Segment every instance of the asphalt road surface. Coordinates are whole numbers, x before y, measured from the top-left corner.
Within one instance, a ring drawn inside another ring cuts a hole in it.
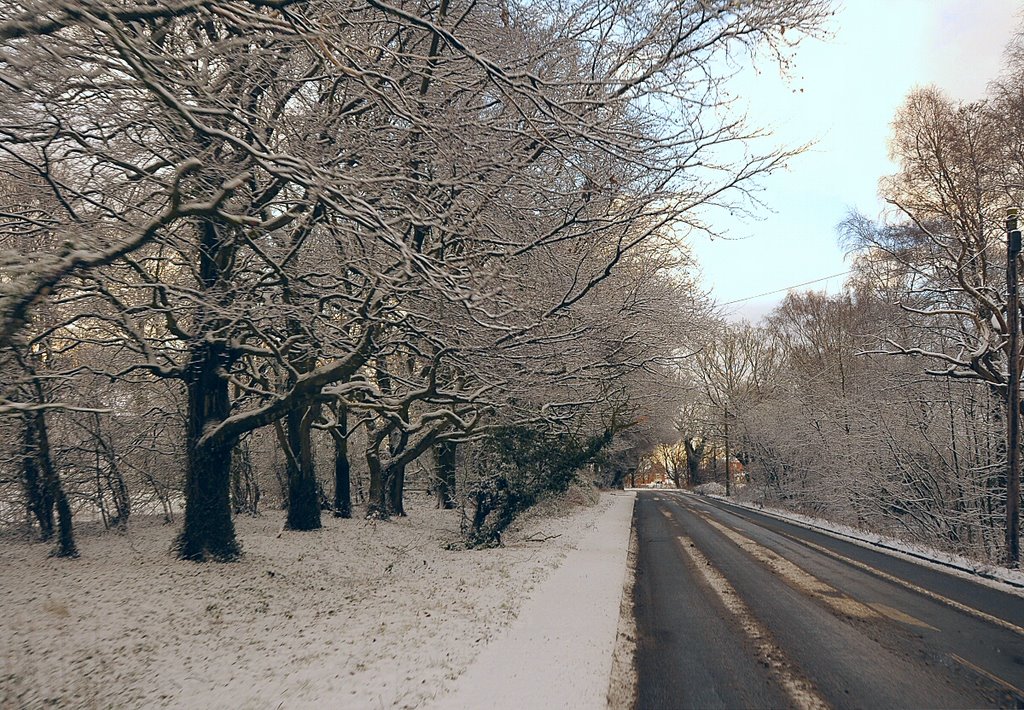
[[[1024,599],[755,512],[674,491],[640,491],[634,513],[638,547],[635,605],[637,626],[638,708],[929,708],[1024,707]]]

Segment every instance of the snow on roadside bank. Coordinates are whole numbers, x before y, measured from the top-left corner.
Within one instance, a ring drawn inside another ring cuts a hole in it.
[[[963,577],[1020,596],[1024,597],[1024,570],[1014,570],[983,563],[973,559],[940,551],[891,537],[865,531],[819,518],[804,515],[781,509],[739,501],[716,494],[704,494],[727,504],[752,510],[845,538],[857,544],[918,563],[927,565],[947,573]]]
[[[280,513],[236,520],[245,555],[241,563],[201,565],[174,560],[167,552],[176,528],[151,519],[134,521],[129,534],[80,532],[78,561],[48,559],[43,545],[5,539],[0,547],[0,707],[123,707],[127,706],[273,708],[282,707],[414,708],[439,695],[467,667],[487,640],[514,619],[528,590],[546,578],[613,501],[607,494],[594,506],[560,504],[530,515],[505,536],[506,547],[484,551],[446,550],[443,545],[458,539],[459,512],[434,510],[432,499],[418,494],[406,502],[411,517],[382,523],[324,517],[324,529],[308,533],[285,532],[279,537]]]

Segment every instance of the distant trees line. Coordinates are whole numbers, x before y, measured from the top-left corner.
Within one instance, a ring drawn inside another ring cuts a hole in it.
[[[735,445],[763,498],[794,509],[995,562],[1003,560],[1007,493],[1006,411],[1008,363],[1006,293],[1006,209],[1024,202],[1024,42],[1019,35],[1008,50],[1006,67],[984,100],[967,104],[951,101],[935,88],[918,89],[908,96],[894,123],[890,149],[900,171],[882,182],[881,193],[893,209],[883,224],[852,214],[840,231],[854,258],[854,270],[844,293],[832,296],[817,293],[791,294],[762,326],[724,326],[705,356],[694,361],[691,376],[701,392],[679,423],[685,440],[720,442],[727,408]]]
[[[474,544],[493,544],[512,517],[546,491],[564,488],[579,467],[594,464],[612,484],[675,408],[670,375],[706,325],[708,306],[694,284],[682,238],[705,227],[703,208],[742,197],[750,181],[782,164],[787,153],[734,151],[754,135],[725,112],[713,68],[726,51],[783,51],[790,38],[815,28],[827,9],[820,0],[672,4],[658,7],[584,0],[565,5],[447,0],[437,3],[266,0],[52,3],[22,0],[0,22],[0,429],[0,498],[6,518],[27,518],[45,538],[58,538],[57,554],[75,555],[72,514],[87,504],[109,525],[123,526],[144,502],[172,517],[184,505],[176,551],[181,558],[231,560],[240,553],[231,516],[280,500],[290,530],[317,529],[323,509],[345,518],[361,503],[372,518],[405,514],[404,493],[411,470],[424,471],[440,506],[466,505],[467,537]],[[728,162],[715,149],[728,144]]]

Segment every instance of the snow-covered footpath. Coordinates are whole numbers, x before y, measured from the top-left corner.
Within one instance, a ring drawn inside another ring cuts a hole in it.
[[[626,580],[628,543],[631,528],[634,497],[633,493],[611,494],[613,501],[607,512],[593,524],[557,570],[535,590],[512,626],[484,649],[468,671],[457,681],[454,690],[436,706],[443,709],[486,708],[490,710],[521,710],[525,708],[593,709],[606,706],[619,621],[619,610]]]
[[[311,533],[280,532],[280,515],[273,512],[236,521],[246,555],[240,563],[202,565],[177,561],[167,553],[175,528],[152,520],[136,520],[127,534],[80,530],[80,560],[48,559],[43,545],[5,538],[0,548],[0,707],[70,707],[415,708],[440,700],[491,639],[503,637],[535,587],[539,596],[560,595],[532,608],[572,608],[595,595],[612,604],[589,631],[575,639],[578,649],[591,649],[597,636],[610,645],[619,611],[632,495],[603,493],[596,504],[586,506],[578,493],[575,502],[561,502],[531,514],[505,536],[505,548],[483,551],[447,550],[445,545],[458,539],[459,512],[436,510],[425,495],[408,501],[410,518],[378,523],[324,517],[325,528]],[[572,580],[583,551],[598,541],[608,548],[607,571]],[[601,665],[601,702],[608,683],[607,668]],[[588,665],[562,658],[556,661],[578,670]],[[553,574],[569,555],[566,572]]]

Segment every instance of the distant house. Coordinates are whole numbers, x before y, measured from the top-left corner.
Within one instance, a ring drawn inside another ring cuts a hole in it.
[[[744,484],[748,482],[748,475],[743,464],[739,460],[734,457],[730,457],[729,462],[729,469],[730,479],[732,483]]]

